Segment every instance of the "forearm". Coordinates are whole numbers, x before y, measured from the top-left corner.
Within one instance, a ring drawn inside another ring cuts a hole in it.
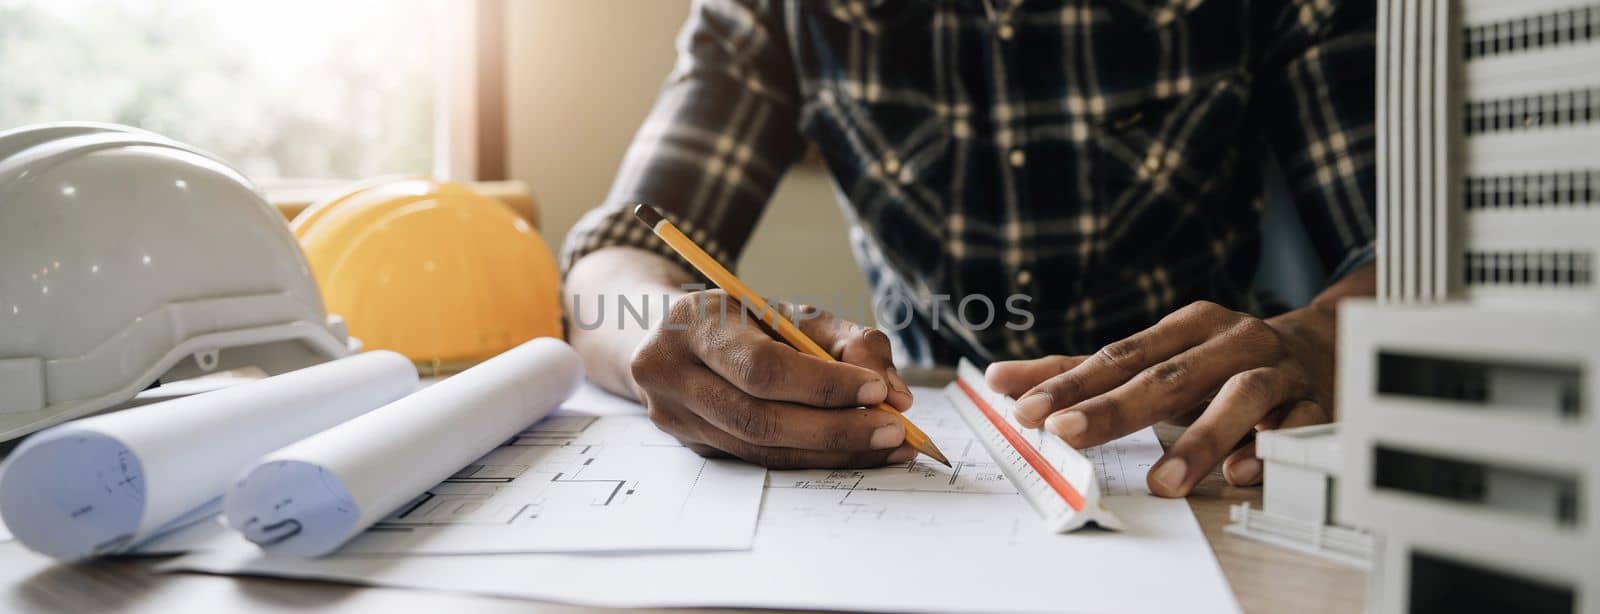
[[[590,380],[611,392],[630,398],[638,398],[630,367],[635,348],[667,313],[667,305],[686,292],[683,285],[694,283],[695,279],[676,263],[661,256],[641,249],[624,247],[609,247],[587,254],[572,264],[565,282],[565,299],[569,310],[569,341],[582,357]],[[618,305],[622,299],[637,307],[643,307],[646,321],[644,327],[630,314],[624,316]]]

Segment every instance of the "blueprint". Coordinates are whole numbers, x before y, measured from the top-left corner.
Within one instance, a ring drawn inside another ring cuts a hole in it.
[[[918,390],[915,408],[908,415],[936,441],[949,456],[951,468],[921,457],[900,465],[866,470],[805,470],[769,472],[766,503],[762,515],[762,532],[789,530],[804,531],[816,538],[823,534],[854,539],[865,533],[875,540],[890,535],[941,540],[975,538],[995,540],[1032,539],[1044,530],[1038,517],[1004,475],[943,395],[933,390]],[[1082,451],[1095,467],[1104,497],[1148,494],[1144,476],[1163,451],[1152,429],[1146,429],[1122,439]],[[1042,431],[1029,431],[1025,437],[1038,437]]]
[[[410,360],[394,352],[376,350],[262,379],[228,385],[232,377],[218,377],[208,383],[178,382],[173,388],[193,390],[222,386],[214,390],[72,421],[31,435],[10,452],[0,473],[0,514],[19,543],[60,561],[131,552],[141,543],[216,513],[216,502],[231,481],[263,455],[367,413],[414,392],[418,377]]]
[[[336,556],[306,561],[275,560],[238,547],[198,553],[167,563],[164,569],[309,578],[545,600],[608,607],[747,607],[873,611],[988,612],[1093,611],[1160,612],[1236,612],[1239,608],[1186,501],[1150,497],[1143,488],[1147,467],[1161,452],[1149,430],[1092,451],[1107,496],[1102,500],[1128,524],[1126,532],[1085,531],[1054,535],[992,464],[938,389],[918,388],[910,418],[931,435],[954,462],[951,469],[919,460],[895,466],[857,471],[770,471],[753,546],[746,551],[417,557]]]
[[[559,413],[538,422],[436,486],[425,491],[345,545],[342,554],[400,553],[413,554],[443,553],[681,549],[745,549],[752,542],[765,470],[739,462],[703,459],[654,427],[644,416],[599,416]]]

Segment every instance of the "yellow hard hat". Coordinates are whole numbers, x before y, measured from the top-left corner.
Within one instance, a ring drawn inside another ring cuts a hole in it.
[[[330,311],[342,314],[351,335],[362,340],[367,349],[391,349],[410,357],[423,371],[446,372],[462,369],[533,338],[562,336],[558,270],[552,255],[533,226],[500,201],[478,194],[461,184],[418,179],[389,179],[361,185],[339,196],[308,207],[291,222],[291,230],[300,243]]]

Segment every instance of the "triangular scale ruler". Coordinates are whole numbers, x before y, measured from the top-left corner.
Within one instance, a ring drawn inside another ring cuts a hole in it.
[[[1020,426],[1013,417],[1015,400],[988,389],[982,372],[965,359],[958,366],[958,379],[945,388],[945,393],[963,420],[1003,473],[1039,514],[1049,529],[1056,533],[1070,532],[1091,523],[1106,529],[1122,530],[1123,523],[1100,503],[1100,487],[1093,464],[1082,454],[1053,435]]]

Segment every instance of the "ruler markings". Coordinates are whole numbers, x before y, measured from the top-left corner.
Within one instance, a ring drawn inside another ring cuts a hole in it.
[[[957,379],[956,383],[992,427],[989,442],[994,449],[1006,450],[1004,468],[1022,469],[1026,467],[1032,470],[1023,474],[1020,486],[1026,486],[1037,494],[1041,484],[1058,494],[1059,498],[1075,511],[1083,511],[1085,499],[1026,439],[989,405],[987,401],[963,379]]]

